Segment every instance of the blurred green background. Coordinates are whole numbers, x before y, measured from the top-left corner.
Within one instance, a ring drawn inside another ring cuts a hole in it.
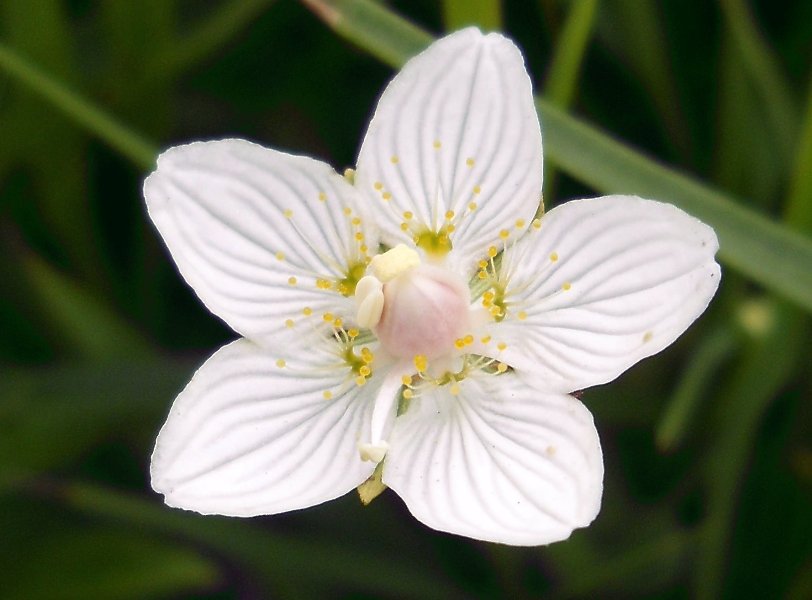
[[[812,286],[812,2],[753,0],[584,0],[426,1],[160,0],[1,0],[0,10],[0,598],[649,598],[812,598],[812,385],[809,342]],[[723,285],[709,311],[674,346],[611,383],[584,393],[605,446],[605,507],[595,523],[561,544],[527,549],[496,546],[433,532],[414,520],[392,492],[363,508],[354,495],[303,512],[246,520],[204,517],[167,508],[148,485],[148,461],[155,435],[174,397],[205,357],[235,335],[206,311],[182,282],[145,215],[140,190],[158,149],[190,140],[236,136],[323,159],[340,169],[351,165],[377,96],[397,65],[441,32],[470,23],[505,31],[522,47],[537,92],[545,139],[545,197],[548,207],[569,198],[619,191],[671,201],[715,226],[722,242]]]

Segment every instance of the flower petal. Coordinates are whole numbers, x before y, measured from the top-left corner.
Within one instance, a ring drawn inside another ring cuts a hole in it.
[[[460,395],[452,396],[445,387],[436,388],[412,400],[409,410],[396,420],[383,473],[383,481],[400,495],[414,516],[432,528],[483,540],[516,545],[538,545],[566,539],[574,529],[588,525],[599,511],[602,488],[603,465],[599,441],[590,412],[576,399],[567,395],[540,391],[536,382],[510,372],[497,376],[470,377],[460,382]]]
[[[158,437],[152,459],[152,488],[165,495],[166,504],[207,514],[246,516],[277,513],[318,504],[342,495],[360,484],[372,474],[375,464],[361,461],[357,445],[358,437],[368,431],[372,400],[377,390],[373,378],[363,388],[346,381],[347,370],[327,367],[320,355],[307,355],[308,366],[294,356],[285,363],[249,341],[239,340],[220,349],[200,368],[184,391],[178,396]]]
[[[629,196],[612,196],[596,199],[571,201],[545,214],[540,230],[531,232],[505,254],[502,271],[508,282],[506,296],[508,310],[506,318],[492,328],[493,339],[508,343],[506,349],[497,357],[514,367],[535,372],[550,388],[567,392],[611,381],[636,362],[667,347],[704,311],[719,285],[720,269],[714,258],[719,245],[713,229],[671,205]]]
[[[469,274],[491,243],[501,247],[500,230],[514,231],[518,220],[528,224],[540,201],[542,178],[542,140],[529,79],[520,52],[511,41],[497,34],[484,35],[472,27],[445,37],[408,62],[383,93],[359,153],[356,184],[378,210],[383,239],[387,244],[410,243],[423,230],[439,231],[443,225],[453,224],[451,255],[462,270]],[[411,219],[403,219],[406,212],[414,214]],[[448,210],[455,214],[446,221]]]
[[[256,341],[265,340],[301,317],[305,306],[317,313],[334,311],[344,315],[354,314],[353,304],[335,289],[353,267],[363,264],[362,244],[377,248],[377,236],[370,220],[361,214],[356,191],[327,165],[311,159],[278,152],[241,140],[226,140],[176,147],[160,155],[157,170],[145,180],[144,191],[149,213],[183,275],[209,309],[241,334]]]

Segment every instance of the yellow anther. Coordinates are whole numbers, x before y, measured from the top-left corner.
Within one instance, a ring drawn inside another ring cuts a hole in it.
[[[355,240],[358,241],[362,241],[364,238],[364,234],[361,232],[356,232],[354,235]]]
[[[504,342],[499,342],[497,345],[497,349],[501,351],[505,350],[507,348],[507,344]]]
[[[527,314],[525,311],[521,311],[517,314],[517,318],[520,320],[524,320],[527,318]]]
[[[504,240],[505,239],[506,239],[509,237],[510,233],[508,230],[504,229],[502,229],[499,233],[499,237]]]
[[[359,368],[359,374],[363,376],[368,377],[371,373],[371,369],[368,365],[364,365]]]
[[[477,275],[479,279],[483,280],[487,278],[487,272],[484,270],[480,270]]]
[[[449,388],[449,392],[454,396],[459,395],[460,391],[461,391],[460,387],[458,383],[454,382]]]
[[[474,341],[474,336],[470,334],[467,334],[463,339],[465,345],[472,345]]]
[[[433,145],[434,148],[436,149],[440,149],[441,147],[441,142],[438,140],[434,140]]]
[[[406,231],[409,229],[409,225],[405,222],[404,222],[400,224],[400,226],[401,230]]]
[[[477,203],[475,202],[470,202],[468,205],[468,207],[469,211],[473,212],[474,211],[477,209]]]
[[[552,263],[558,261],[559,257],[557,253],[556,252],[552,252],[549,257]]]
[[[403,218],[408,221],[408,220],[412,219],[414,215],[413,214],[411,211],[405,211],[403,214]]]
[[[390,159],[391,163],[393,164],[397,164],[399,161],[399,157],[395,155],[393,155]]]
[[[496,247],[491,245],[488,249],[488,256],[491,258],[497,257],[496,256],[498,252]]]
[[[352,209],[349,207],[345,207],[343,208],[343,212],[346,216],[350,216],[352,213]]]
[[[364,385],[366,382],[366,377],[362,375],[358,375],[354,380],[356,385],[360,387]]]
[[[454,344],[457,349],[463,349],[465,345],[465,341],[461,338],[457,338],[459,339],[455,340]]]
[[[492,316],[494,317],[498,317],[502,315],[502,310],[498,305],[494,305],[492,306],[491,306],[489,311]]]
[[[366,244],[361,244],[359,247],[360,252],[362,253],[366,253],[368,250],[368,246],[364,245]]]
[[[305,307],[302,312],[305,316],[309,316],[312,315],[313,310],[309,307]]]
[[[413,390],[407,389],[403,391],[403,398],[408,399],[412,399],[414,396]]]
[[[493,291],[486,291],[483,295],[483,299],[488,301],[492,301],[495,297],[495,295]]]
[[[384,192],[382,195],[382,199],[386,201],[390,200],[392,198],[392,194],[389,192]]]
[[[276,362],[276,366],[280,368],[284,368],[286,365],[286,361],[282,359],[278,359]]]
[[[283,252],[279,251],[275,254],[276,259],[280,261],[284,260],[285,256]]]
[[[350,339],[355,339],[359,334],[359,330],[354,328],[351,329],[346,332]]]
[[[383,183],[379,181],[375,181],[373,185],[374,189],[379,191],[379,190],[383,189]]]
[[[374,360],[374,356],[370,353],[366,354],[362,354],[362,360],[365,364],[369,364],[373,362]]]
[[[323,279],[317,279],[316,282],[316,287],[319,289],[331,289],[332,285],[332,284],[329,280]]]
[[[361,224],[361,220],[360,217],[354,217],[351,221],[352,224],[356,226],[360,225]]]
[[[327,322],[333,322],[334,318],[335,318],[332,314],[332,313],[327,312],[329,313],[324,313],[323,318],[324,321]]]
[[[515,223],[515,227],[518,229],[522,229],[525,227],[525,223],[526,224],[524,219],[517,219]]]
[[[335,318],[333,322],[333,326],[338,329],[342,328],[343,324],[343,323],[342,319],[338,318]]]
[[[329,400],[331,399],[333,395],[331,391],[327,390],[325,390],[322,395],[325,400]]]
[[[481,343],[486,344],[487,344],[491,341],[492,337],[489,335],[481,338]]]
[[[419,354],[414,356],[414,363],[415,367],[420,374],[426,371],[428,363],[427,356]]]
[[[327,199],[327,194],[323,192],[320,192],[318,196],[319,201],[325,202]]]
[[[289,328],[293,328],[295,324],[293,320],[291,319],[287,319],[285,322],[286,327]]]
[[[293,211],[289,209],[285,209],[283,212],[283,214],[286,218],[291,219],[293,216]]]
[[[571,283],[569,282],[564,282],[562,286],[563,291],[567,291],[571,289]]]
[[[407,386],[411,385],[412,381],[412,377],[409,375],[404,375],[401,380],[403,385]]]
[[[387,283],[396,277],[412,268],[417,267],[421,263],[419,254],[413,249],[403,244],[399,244],[393,248],[375,257],[370,264],[374,275],[383,283]]]
[[[534,219],[532,223],[532,227],[536,230],[539,230],[541,227],[541,220],[537,218],[535,219]]]
[[[297,278],[292,276],[288,278],[288,284],[291,285],[296,285],[297,283]]]
[[[480,194],[481,192],[481,188],[479,185],[475,185],[477,186],[474,186],[473,191],[474,194]],[[474,202],[473,204],[475,204]],[[470,208],[470,205],[469,206]]]
[[[445,231],[448,233],[452,233],[454,232],[456,228],[454,224],[452,223],[450,223],[445,226]]]
[[[502,373],[506,372],[508,370],[508,366],[504,363],[499,362],[497,366],[497,372],[501,374]]]
[[[469,156],[466,161],[466,165],[469,167],[473,167],[475,163],[475,162],[474,158],[470,158]]]
[[[446,220],[450,220],[449,221],[453,219],[455,215],[454,211],[450,210],[447,210],[444,216]]]
[[[488,261],[484,260],[480,260],[478,263],[479,268],[482,269],[486,269],[488,266]]]

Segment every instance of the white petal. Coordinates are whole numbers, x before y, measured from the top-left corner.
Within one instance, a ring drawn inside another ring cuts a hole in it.
[[[305,306],[317,313],[336,310],[344,317],[355,312],[352,303],[334,289],[327,290],[316,287],[318,278],[334,283],[344,278],[349,266],[361,261],[360,243],[377,246],[376,230],[360,211],[356,191],[326,164],[304,157],[293,156],[239,140],[226,140],[176,147],[160,155],[157,170],[145,180],[144,191],[150,215],[183,275],[209,309],[238,332],[256,341],[263,341],[285,327],[287,320],[298,321]],[[366,238],[360,242],[353,237],[360,230]],[[351,222],[357,217],[363,220],[360,228]]]
[[[495,340],[506,342],[508,347],[497,357],[515,367],[535,372],[553,389],[571,391],[610,381],[636,362],[667,347],[704,311],[719,285],[720,269],[714,258],[719,245],[713,229],[671,205],[628,196],[611,196],[602,198],[569,202],[545,214],[540,231],[532,231],[505,255],[504,269],[508,276],[508,316],[491,331]]]
[[[164,494],[167,504],[207,514],[246,516],[277,513],[318,504],[345,494],[370,477],[375,465],[361,460],[357,447],[358,439],[368,431],[372,400],[383,377],[372,377],[367,385],[360,387],[346,380],[346,371],[317,364],[324,358],[317,354],[308,356],[309,368],[294,356],[281,368],[275,356],[245,340],[238,340],[215,353],[200,369],[176,400],[156,442],[151,469],[153,489]],[[326,390],[333,394],[329,399],[323,394]]]
[[[383,93],[360,150],[355,182],[378,210],[383,239],[391,245],[402,242],[410,243],[422,225],[436,231],[444,222],[446,210],[454,211],[451,258],[467,273],[492,243],[500,247],[499,230],[507,229],[515,233],[517,219],[529,223],[540,201],[542,178],[542,140],[529,79],[520,52],[512,42],[497,34],[484,35],[472,27],[445,37],[408,62]],[[408,223],[415,227],[406,233],[400,228],[407,210],[415,215]],[[468,208],[473,201],[477,209]]]
[[[579,401],[568,395],[544,392],[531,381],[510,372],[503,375],[464,379],[459,396],[449,395],[446,385],[413,399],[407,412],[396,420],[383,473],[383,481],[400,495],[414,516],[432,528],[478,539],[516,545],[538,545],[566,539],[574,529],[588,525],[599,512],[602,489],[603,466],[599,441],[590,413]]]

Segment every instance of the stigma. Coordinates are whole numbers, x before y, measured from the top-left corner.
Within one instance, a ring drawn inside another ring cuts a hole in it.
[[[356,291],[357,322],[359,326],[371,329],[378,338],[384,350],[392,357],[409,358],[419,355],[431,360],[457,352],[455,342],[467,333],[471,326],[470,307],[471,300],[469,288],[457,274],[441,266],[423,263],[417,251],[404,245],[399,245],[373,259],[369,266],[371,273],[359,280]]]

